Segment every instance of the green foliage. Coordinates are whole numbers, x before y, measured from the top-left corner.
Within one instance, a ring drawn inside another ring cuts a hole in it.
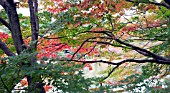
[[[166,8],[161,6],[160,10],[157,10],[158,17],[161,17],[166,18],[170,17],[170,10]]]
[[[149,63],[151,64],[147,64],[143,66],[142,67],[142,74],[134,74],[127,77],[126,78],[125,80],[122,80],[119,82],[124,83],[128,83],[126,84],[121,84],[117,86],[122,87],[126,87],[126,91],[137,92],[138,90],[138,92],[140,91],[143,92],[141,91],[146,92],[155,92],[153,93],[157,92],[156,93],[165,91],[168,92],[168,87],[163,87],[162,89],[162,86],[169,86],[169,84],[166,80],[165,82],[159,81],[161,80],[156,77],[156,76],[163,73],[166,68],[169,68],[169,66],[166,66],[157,64]],[[163,68],[163,70],[162,70],[159,68]]]
[[[5,84],[10,91],[14,89],[14,86],[16,86],[16,84],[20,82],[20,80],[24,78],[24,76],[31,76],[32,78],[32,82],[34,82],[30,89],[31,89],[32,93],[36,93],[38,92],[35,88],[36,82],[45,81],[43,80],[48,80],[48,82],[51,82],[54,87],[55,85],[55,89],[52,91],[57,91],[62,90],[64,93],[67,92],[71,93],[80,92],[80,91],[85,93],[89,92],[100,91],[107,91],[108,87],[100,86],[103,88],[100,88],[98,81],[101,79],[93,78],[85,78],[82,70],[81,70],[83,67],[83,65],[72,62],[62,62],[55,60],[57,59],[47,60],[41,60],[40,64],[39,64],[35,62],[31,64],[33,65],[32,67],[29,63],[31,58],[33,58],[35,54],[33,53],[29,54],[25,53],[23,54],[18,56],[5,58],[6,59],[0,59],[7,63],[5,63],[0,65],[0,76],[5,83]],[[2,86],[1,87],[0,92],[6,91],[6,89]],[[97,90],[96,90],[90,87],[93,86],[91,85],[96,86]],[[3,85],[4,85],[1,80],[0,84]],[[42,61],[49,62],[44,64],[43,65],[44,62]]]
[[[51,22],[52,20],[52,14],[50,12],[44,11],[43,12],[38,14],[39,18],[40,34],[47,34],[49,30],[54,30],[56,24]]]
[[[0,10],[0,17],[4,18],[2,19],[7,19],[7,15],[4,9]]]
[[[40,63],[35,62],[31,63],[34,59],[37,53],[29,53],[33,51],[30,51],[24,54],[25,50],[21,55],[19,55],[12,57],[1,58],[0,61],[5,62],[2,64],[0,64],[0,86],[0,92],[4,93],[7,92],[7,89],[11,91],[18,82],[26,76],[31,76],[32,80],[32,84],[25,91],[29,90],[33,93],[37,93],[39,91],[35,88],[37,83],[41,82],[46,83],[43,81],[48,80],[55,87],[54,91],[58,91],[61,90],[65,93],[67,92],[72,93],[82,92],[85,93],[91,92],[96,93],[111,92],[111,86],[102,86],[101,83],[101,78],[85,78],[82,69],[83,65],[72,62],[59,61],[59,58],[53,59],[43,58],[45,59],[40,60]],[[114,29],[113,34],[117,37],[121,39],[121,36],[116,36],[118,32],[128,25],[127,24],[135,22],[140,24],[140,27],[142,27],[143,23],[143,18],[141,21],[139,16],[135,16],[130,19],[127,23],[119,22],[122,16],[120,15],[116,17],[111,16],[115,14],[106,12],[101,14],[103,15],[99,17],[96,17],[97,14],[90,13],[87,15],[83,14],[83,10],[81,11],[73,5],[68,10],[60,12],[56,14],[46,11],[46,10],[38,14],[39,20],[40,31],[40,35],[44,36],[48,36],[52,34],[56,34],[56,36],[61,37],[60,41],[65,44],[72,45],[72,47],[76,47],[89,37],[94,37],[105,36],[107,35],[98,35],[90,33],[82,33],[85,31],[90,31],[94,28],[103,28],[110,31],[110,30]],[[148,78],[162,74],[161,71],[165,71],[169,66],[160,65],[154,64],[147,64],[141,67],[142,72],[133,74],[133,69],[124,69],[124,66],[117,69],[111,74],[110,78],[116,79],[120,78],[125,80],[119,81],[126,84],[117,85],[114,87],[122,87],[129,91],[137,91],[134,89],[142,90],[142,87],[146,87],[145,92],[163,92],[168,91],[169,85],[170,84],[168,80],[163,83],[158,80],[156,83],[158,86],[167,85],[167,88],[163,89],[156,89],[150,85],[156,81],[156,79],[152,79],[151,81],[146,81]],[[152,52],[156,54],[164,55],[169,57],[170,47],[169,49],[170,41],[170,23],[164,23],[157,27],[151,27],[140,28],[136,30],[132,32],[125,31],[125,33],[141,39],[140,43],[146,42],[143,40],[146,39],[149,41],[152,41],[153,44],[161,40],[161,43],[148,48]],[[19,13],[22,33],[25,39],[31,36],[30,20],[29,17],[25,17]],[[150,13],[153,12],[157,14],[156,18],[153,19],[169,20],[170,10],[164,7],[159,7],[161,8],[154,11],[149,11]],[[150,0],[135,0],[134,6],[140,6],[142,11],[136,9],[137,12],[141,13],[141,15],[146,14],[146,9],[142,10]],[[115,47],[122,47],[124,52],[128,52],[132,50],[128,47],[117,42],[113,40],[108,41]],[[124,56],[106,51],[100,55],[110,59],[114,56],[118,58],[123,58]],[[9,38],[6,43],[9,45],[10,50],[15,51],[15,47],[13,45],[13,39]],[[130,36],[123,42],[136,44],[134,40]],[[116,0],[116,5],[110,7],[114,7],[113,11],[121,9],[120,6],[116,7],[120,3],[120,0]],[[6,14],[4,10],[0,11],[0,16],[6,20],[7,18]],[[108,74],[113,68],[111,65],[106,71],[100,72],[103,74]],[[77,4],[75,3],[81,0],[68,0],[69,1],[66,3]],[[69,60],[62,56],[64,54],[57,53],[59,57],[63,60]],[[100,7],[104,10],[108,6],[105,6],[99,3]],[[90,5],[83,9],[89,11]],[[140,2],[144,2],[145,4],[140,5],[139,1]],[[76,54],[77,58],[79,58],[80,54]],[[97,7],[98,3],[102,0],[97,0]],[[0,50],[0,55],[4,52]],[[124,74],[124,70],[129,70]],[[47,2],[47,5],[51,3],[53,2]],[[136,54],[130,58],[136,57]],[[123,72],[124,77],[121,76]],[[149,58],[148,56],[143,58]],[[112,28],[112,23],[113,25],[114,28]],[[119,10],[122,12],[123,10]],[[152,24],[152,20],[150,23]],[[166,25],[165,27],[162,25]],[[128,66],[132,68],[132,66]],[[148,19],[145,20],[148,21]],[[35,42],[35,41],[30,44]]]

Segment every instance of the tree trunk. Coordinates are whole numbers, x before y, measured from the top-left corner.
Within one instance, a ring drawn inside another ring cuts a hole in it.
[[[14,0],[10,0],[12,1],[4,2],[4,5],[3,6],[8,16],[10,28],[11,30],[13,40],[16,50],[16,51],[19,55],[25,48],[26,50],[26,48],[23,41],[21,32],[19,20],[18,15],[17,13],[15,4],[12,2]]]

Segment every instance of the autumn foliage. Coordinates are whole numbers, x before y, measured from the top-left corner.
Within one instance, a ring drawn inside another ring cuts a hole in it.
[[[162,79],[168,74],[170,61],[169,57],[170,53],[169,45],[170,35],[169,27],[170,5],[164,0],[159,3],[154,0],[78,0],[54,0],[42,0],[38,2],[37,0],[20,0],[21,4],[21,8],[30,8],[30,16],[17,15],[16,7],[12,4],[15,2],[8,0],[1,0],[0,4],[4,8],[1,12],[8,15],[0,15],[0,22],[8,28],[8,33],[0,32],[0,48],[2,49],[0,57],[0,82],[5,92],[9,92],[14,89],[16,84],[19,82],[22,87],[26,87],[29,93],[36,89],[47,92],[54,88],[60,89],[64,92],[76,92],[83,91],[83,93],[100,91],[104,92],[112,90],[110,89],[103,89],[103,85],[107,84],[113,88],[125,86],[128,87],[119,91],[123,92],[128,91],[133,92],[135,88],[146,86],[146,88],[167,89],[160,86],[151,86],[146,84],[139,86],[138,85],[153,77],[161,76]],[[84,77],[85,72],[89,72],[92,76],[100,74],[100,78],[95,78],[101,89],[99,87],[91,88],[92,80],[94,79]],[[43,6],[38,8],[38,4]],[[162,73],[166,73],[166,75],[162,75]],[[160,77],[156,78],[160,80]]]
[[[7,33],[3,32],[0,32],[0,39],[4,42],[6,42],[8,38],[9,37]]]

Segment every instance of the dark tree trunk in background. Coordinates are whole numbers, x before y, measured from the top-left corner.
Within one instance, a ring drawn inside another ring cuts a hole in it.
[[[30,11],[30,21],[31,25],[32,37],[32,41],[34,42],[32,46],[32,48],[36,49],[38,37],[39,25],[38,20],[38,16],[36,15],[38,12],[38,1],[36,0],[28,0],[29,7]]]

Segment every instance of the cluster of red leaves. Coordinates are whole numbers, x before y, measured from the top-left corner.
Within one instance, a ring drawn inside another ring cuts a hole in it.
[[[59,40],[54,39],[44,40],[44,38],[40,44],[39,44],[37,48],[39,53],[38,53],[37,57],[39,58],[37,59],[40,59],[44,57],[51,58],[58,58],[56,57],[60,58],[57,54],[57,52],[60,52],[66,49],[72,52],[76,52],[78,48],[79,47],[72,48],[74,47],[72,47],[67,44],[63,44],[59,42]],[[92,56],[92,54],[97,54],[98,52],[98,51],[93,49],[92,47],[87,47],[89,48],[82,47],[78,52],[79,54],[83,54],[88,52],[88,50],[89,52],[90,50],[92,52],[87,55],[89,56]],[[70,58],[73,56],[70,54],[66,54],[65,56],[66,58]]]
[[[60,39],[59,39],[55,38],[57,37],[56,35],[52,35],[49,37],[47,38],[54,38],[56,39],[47,39],[43,38],[39,39],[39,42],[37,47],[38,53],[37,57],[39,58],[37,59],[40,59],[44,57],[49,58],[59,58],[61,57],[57,55],[57,52],[63,52],[63,50],[68,50],[75,53],[80,46],[78,44],[77,47],[72,47],[72,46],[65,43],[61,43]],[[90,52],[90,53],[86,55],[91,56],[94,54],[98,54],[98,50],[97,49],[93,49],[93,47],[92,46],[86,47],[83,46],[77,53],[82,55],[83,54],[88,53],[86,52]],[[71,58],[72,56],[71,54],[67,53],[65,55],[66,58]],[[30,43],[30,38],[26,38],[28,39],[24,40],[27,45],[29,41]],[[74,58],[76,59],[76,55]]]
[[[152,10],[156,9],[156,6],[152,4],[147,5],[144,9],[144,10],[148,11],[146,10],[154,9]]]
[[[37,50],[38,51],[37,58],[40,60],[45,57],[45,58],[49,58],[53,59],[57,58],[61,58],[61,56],[59,56],[58,57],[57,52],[63,52],[64,50],[68,50],[75,53],[76,51],[77,53],[77,54],[83,55],[87,53],[87,57],[88,56],[98,55],[98,51],[97,49],[93,49],[93,47],[92,46],[86,47],[81,47],[78,52],[77,51],[80,46],[75,47],[69,46],[71,45],[60,43],[62,42],[58,39],[47,39],[41,38],[38,43]],[[69,54],[71,53],[66,53],[65,56],[65,58],[69,58],[68,59],[72,58],[73,55]],[[31,38],[28,38],[24,40],[25,44],[28,45],[31,40]],[[92,68],[90,64],[86,65],[83,67],[88,67],[90,71],[91,69],[92,71]],[[52,35],[48,38],[53,38],[57,37],[54,35],[53,37]],[[76,55],[75,54],[74,59],[76,59]],[[82,58],[81,60],[86,60]]]
[[[9,35],[3,32],[0,32],[0,39],[4,42],[6,42],[9,36],[7,36]]]
[[[20,81],[22,88],[24,86],[28,86],[28,84],[27,77],[23,77],[25,78]]]
[[[128,32],[137,30],[139,27],[139,25],[137,24],[130,24],[128,25],[123,27],[121,30],[122,31],[127,33]]]
[[[52,4],[48,7],[48,9],[49,11],[53,13],[58,13],[66,10],[70,8],[71,5],[64,2],[62,1],[64,0],[52,0],[50,1],[54,3]]]
[[[125,2],[123,1],[121,1],[117,3],[112,0],[107,0],[101,1],[103,2],[96,0],[98,1],[88,0],[83,0],[85,1],[81,3],[76,6],[79,10],[79,11],[86,10],[91,12],[84,12],[84,16],[88,17],[87,16],[91,17],[89,16],[93,15],[91,16],[97,18],[102,18],[103,14],[110,13],[116,13],[116,11],[120,11],[125,4]]]
[[[40,41],[40,42],[37,47],[38,52],[39,52],[37,56],[39,60],[40,59],[44,57],[51,58],[57,58],[57,53],[55,52],[59,52],[65,49],[69,49],[71,47],[66,44],[62,44],[59,39],[49,39],[45,40],[43,37]]]
[[[88,56],[91,56],[94,54],[95,55],[98,54],[98,50],[95,49],[93,49],[93,47],[91,46],[87,48],[83,47],[78,52],[79,54],[83,54],[88,52],[90,52],[90,53],[87,54]],[[76,51],[77,49],[76,48],[73,51]],[[91,52],[90,51],[91,51]]]
[[[37,56],[39,60],[40,59],[44,57],[51,58],[55,58],[53,59],[58,58],[59,58],[61,57],[57,55],[57,52],[60,52],[66,49],[67,49],[72,52],[76,52],[77,50],[80,46],[76,47],[68,46],[67,44],[63,44],[59,41],[61,40],[55,39],[47,39],[49,40],[42,39],[40,44],[38,46],[38,52],[39,52]],[[84,54],[90,51],[92,51],[86,55],[90,56],[94,56],[92,55],[95,54],[97,55],[98,54],[98,50],[97,49],[93,49],[92,45],[91,47],[88,47],[84,48],[86,47],[81,47],[81,49],[76,53],[80,54]],[[92,70],[92,68],[91,64],[85,64],[84,68],[85,67],[88,67],[89,70]],[[65,53],[65,58],[72,58],[72,55],[68,53],[66,55]],[[76,59],[76,56],[73,57]],[[83,58],[82,60],[84,60]]]
[[[62,12],[66,10],[70,9],[70,7],[76,7],[79,11],[83,13],[84,14],[80,16],[88,17],[92,16],[90,17],[101,18],[102,18],[103,14],[110,13],[115,13],[122,10],[123,7],[121,7],[126,5],[125,1],[116,2],[112,0],[105,0],[101,2],[100,0],[92,1],[94,0],[84,0],[78,3],[72,4],[64,2],[64,0],[51,0],[53,3],[50,5],[48,5],[48,9],[47,10],[53,13],[57,13]]]
[[[24,39],[24,43],[27,45],[29,45],[29,44],[31,41],[31,37],[27,37],[29,38]]]
[[[107,31],[105,30],[107,29],[98,27],[96,28],[92,28],[90,31],[94,32],[99,31]],[[98,33],[94,33],[93,35],[97,37],[99,37],[103,34]]]
[[[148,24],[148,27],[159,27],[161,23],[159,22],[161,21],[155,21],[153,22]]]
[[[122,5],[123,7],[125,3],[124,1],[121,1],[117,3],[111,0],[104,0],[103,3],[101,3],[98,1],[94,2],[92,6],[91,4],[92,7],[88,10],[90,10],[90,13],[87,14],[86,12],[85,15],[90,17],[92,14],[92,17],[98,18],[102,18],[104,14],[112,13],[113,14],[121,10],[122,9]],[[82,9],[81,7],[80,9]]]
[[[135,30],[140,29],[140,25],[138,24],[129,24],[125,26],[117,33],[120,37],[123,33],[122,39],[123,38],[125,39],[129,37],[128,33],[132,31],[137,31]],[[148,22],[142,25],[144,26],[141,28],[154,27],[158,27],[162,24],[161,23],[158,19],[157,21]]]
[[[45,85],[44,88],[45,92],[47,92],[53,87],[49,85]]]
[[[122,37],[122,39],[125,39],[129,37],[128,33],[132,31],[138,30],[137,29],[141,26],[137,24],[129,24],[125,26],[121,29],[119,29],[121,30],[117,32],[117,35]]]

